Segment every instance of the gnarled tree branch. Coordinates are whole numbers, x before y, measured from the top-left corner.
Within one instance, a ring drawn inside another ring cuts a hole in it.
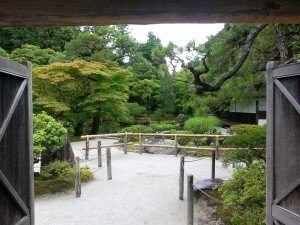
[[[209,83],[200,78],[202,77],[201,76],[209,72],[209,69],[206,63],[206,57],[203,58],[202,61],[204,68],[205,69],[200,70],[196,70],[194,67],[190,66],[183,66],[186,68],[193,74],[194,78],[194,83],[196,86],[196,90],[197,94],[200,94],[206,91],[218,91],[225,82],[226,81],[232,77],[236,75],[239,70],[243,65],[247,58],[249,54],[251,47],[259,33],[268,25],[263,24],[265,25],[259,25],[254,28],[249,34],[246,39],[245,43],[242,49],[242,53],[239,60],[238,61],[231,70],[221,75],[221,77],[216,83],[212,84]]]

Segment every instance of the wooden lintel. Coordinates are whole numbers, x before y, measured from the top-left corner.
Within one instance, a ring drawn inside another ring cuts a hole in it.
[[[290,0],[262,0],[256,1],[234,0],[161,0],[117,0],[113,1],[109,0],[30,0],[2,0],[0,10],[0,26],[38,26],[55,25],[59,26],[68,25],[97,25],[120,24],[140,24],[163,23],[203,23],[228,22],[251,23],[300,23],[300,1]]]

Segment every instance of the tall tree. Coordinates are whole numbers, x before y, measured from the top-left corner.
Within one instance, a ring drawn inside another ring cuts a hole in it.
[[[39,27],[17,28],[6,28],[0,28],[0,47],[4,48],[9,53],[15,49],[20,47],[25,44],[35,45],[43,49],[50,48],[56,51],[63,51],[66,44],[79,34],[79,29],[75,27]]]
[[[74,135],[79,137],[83,132],[84,124],[96,118],[106,117],[113,121],[123,120],[126,115],[125,109],[128,96],[128,81],[131,75],[129,71],[121,68],[114,63],[105,64],[97,62],[89,62],[81,60],[68,63],[55,63],[45,66],[39,67],[34,70],[33,82],[34,86],[34,105],[36,111],[45,111],[50,114],[68,121],[74,130]],[[93,132],[97,132],[97,129],[93,129]]]

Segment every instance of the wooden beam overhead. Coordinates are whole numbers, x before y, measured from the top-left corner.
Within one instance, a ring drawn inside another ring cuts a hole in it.
[[[97,25],[120,24],[140,24],[163,23],[210,23],[221,22],[244,23],[300,23],[300,1],[296,0],[258,0],[256,1],[242,0],[144,0],[1,0],[0,13],[0,26],[38,26],[57,25],[61,26],[66,25]]]

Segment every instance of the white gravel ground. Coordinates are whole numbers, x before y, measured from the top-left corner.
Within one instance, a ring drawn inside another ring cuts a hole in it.
[[[182,201],[178,200],[178,188],[179,158],[172,155],[161,155],[129,153],[125,156],[122,151],[116,149],[112,149],[112,162],[113,180],[107,180],[106,173],[106,168],[100,170],[95,173],[95,180],[82,186],[82,193],[81,197],[75,197],[74,190],[68,193],[64,193],[39,197],[35,201],[36,225],[186,225],[186,200]],[[211,160],[207,158],[193,163],[186,163],[186,172],[194,175],[194,180],[210,178],[211,168]],[[221,163],[217,161],[216,166],[216,176],[223,179],[227,179],[233,174],[231,170],[222,168]],[[71,143],[75,151],[75,155],[83,157],[83,152],[77,149],[84,147],[84,142]],[[97,159],[86,163],[92,170],[97,169]],[[102,145],[106,145],[114,142],[116,140],[108,139],[102,139]],[[97,150],[90,150],[91,158],[95,158]],[[195,208],[195,218],[200,216]],[[186,160],[193,160],[193,157],[186,157]],[[96,145],[96,140],[92,140],[92,145]]]

